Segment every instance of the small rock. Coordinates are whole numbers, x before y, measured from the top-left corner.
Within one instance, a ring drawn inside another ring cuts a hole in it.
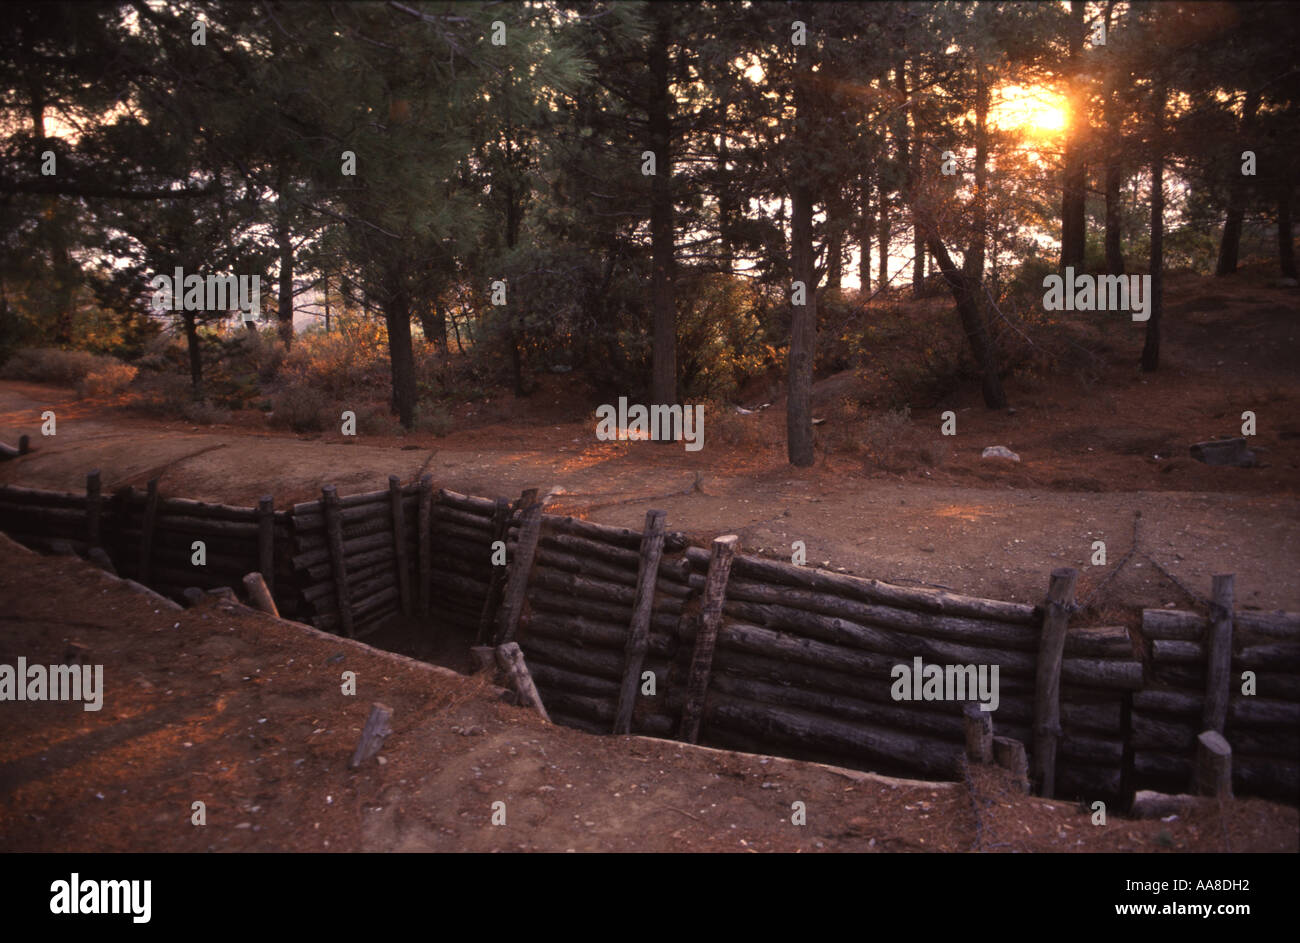
[[[986,447],[983,451],[981,457],[983,459],[997,458],[1010,460],[1016,462],[1020,462],[1020,456],[1004,446],[996,446]]]

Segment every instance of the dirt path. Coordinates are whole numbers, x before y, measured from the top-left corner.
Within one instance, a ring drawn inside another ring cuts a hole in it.
[[[0,664],[60,664],[71,640],[84,647],[86,663],[103,665],[102,710],[86,712],[78,702],[2,702],[5,736],[0,739],[0,852],[207,851],[968,851],[1296,851],[1297,810],[1257,799],[1205,804],[1171,821],[1129,821],[1112,812],[1103,827],[1075,804],[1016,795],[996,770],[977,770],[972,786],[897,780],[803,762],[720,751],[637,737],[600,737],[544,724],[533,712],[503,704],[483,677],[468,677],[213,603],[182,612],[166,609],[74,558],[40,558],[0,536]],[[393,730],[377,759],[352,772],[346,765],[374,700],[393,708]],[[340,684],[344,671],[356,672],[357,694],[345,695]],[[206,825],[192,824],[195,802],[204,802]],[[795,824],[795,802],[802,803],[807,824]]]
[[[808,562],[893,581],[929,583],[976,595],[1036,602],[1042,597],[1050,568],[1069,564],[1082,569],[1081,595],[1097,583],[1131,545],[1135,512],[1142,511],[1141,546],[1191,591],[1205,596],[1213,573],[1236,572],[1239,606],[1300,609],[1300,501],[1290,489],[1263,493],[1251,476],[1268,470],[1187,468],[1206,484],[1217,481],[1230,490],[1065,490],[1050,485],[1069,457],[1053,456],[1052,469],[987,466],[971,446],[940,469],[922,468],[907,475],[865,474],[846,459],[825,461],[808,470],[788,467],[778,445],[717,446],[701,454],[642,442],[596,442],[590,422],[491,422],[438,439],[419,437],[358,440],[331,434],[298,437],[251,427],[204,427],[145,419],[111,407],[91,407],[56,387],[0,382],[0,439],[13,442],[22,431],[34,436],[35,453],[0,466],[0,482],[79,491],[89,468],[100,467],[106,488],[143,483],[161,472],[165,493],[252,506],[263,493],[273,493],[279,506],[314,498],[324,483],[336,483],[343,494],[385,488],[389,473],[408,479],[430,472],[438,486],[480,495],[515,495],[526,486],[553,492],[550,509],[638,529],[651,506],[667,509],[669,526],[705,538],[724,532],[738,533],[746,550],[788,555],[795,540],[805,541]],[[1098,599],[1118,606],[1190,604],[1186,594],[1139,557]],[[1122,470],[1110,476],[1118,484],[1147,472],[1142,456],[1115,454],[1106,461]],[[41,438],[39,416],[47,408],[58,415],[57,437]],[[1106,541],[1108,567],[1092,566],[1095,540]],[[970,419],[995,427],[1007,417],[972,414]],[[774,414],[755,418],[773,426]],[[1158,485],[1171,476],[1155,471]]]

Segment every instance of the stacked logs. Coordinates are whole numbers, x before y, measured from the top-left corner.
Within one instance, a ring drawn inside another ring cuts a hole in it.
[[[87,530],[87,516],[88,498],[87,494],[53,492],[10,485],[0,486],[0,529],[17,541],[27,546],[47,551],[54,550],[52,544],[57,541],[68,541],[79,554],[85,554],[90,546]],[[92,473],[96,489],[99,479],[97,474]]]
[[[402,486],[397,476],[390,476],[389,489],[339,497],[334,486],[325,486],[320,500],[295,504],[292,513],[294,553],[291,560],[307,614],[316,627],[349,635],[369,629],[400,611],[412,615],[429,607],[428,592],[420,592],[420,572],[428,573],[431,565],[430,547],[427,537],[432,498],[430,477]]]
[[[468,496],[442,488],[438,493],[432,512],[432,571],[430,591],[437,601],[436,612],[439,623],[482,641],[479,632],[494,577],[505,568],[492,565],[492,544],[494,540],[504,540],[510,505],[504,498],[496,500]]]
[[[1300,641],[1300,613],[1236,611],[1232,619],[1230,652],[1224,654],[1228,669],[1222,682],[1228,696],[1222,733],[1231,746],[1234,790],[1295,801],[1300,788]],[[1131,730],[1137,788],[1185,791],[1192,778],[1196,738],[1207,726],[1207,702],[1211,685],[1209,633],[1211,618],[1195,612],[1160,609],[1143,610],[1142,634],[1149,643],[1153,684],[1133,695]],[[1243,672],[1253,672],[1254,694],[1243,693]]]

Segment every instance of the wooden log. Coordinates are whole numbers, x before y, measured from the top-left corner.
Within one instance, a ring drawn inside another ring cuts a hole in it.
[[[1178,610],[1154,609],[1143,609],[1142,614],[1142,634],[1149,639],[1159,639],[1193,641],[1200,639],[1205,629],[1206,619],[1198,613]]]
[[[494,517],[482,515],[439,504],[436,506],[435,517],[439,524],[450,524],[466,528],[473,531],[480,531],[486,534],[492,531],[494,526]],[[506,503],[508,514],[509,508],[509,503],[505,498],[497,499]]]
[[[630,607],[635,604],[635,589],[625,586],[548,568],[538,568],[534,574],[531,585],[556,592],[569,594],[585,600],[600,602],[614,602]],[[661,613],[678,614],[685,609],[685,599],[661,595],[655,602],[655,609]]]
[[[496,656],[498,664],[506,674],[524,706],[531,706],[536,710],[545,722],[550,723],[550,718],[530,673],[519,645],[514,642],[508,642],[496,647]]]
[[[596,646],[613,651],[625,651],[627,629],[615,624],[605,623],[579,616],[558,616],[534,610],[530,617],[527,626],[528,633],[566,641],[580,646]],[[677,653],[678,643],[673,636],[661,630],[647,634],[647,651],[659,657],[673,657]]]
[[[530,667],[536,684],[543,690],[550,689],[602,698],[612,702],[618,697],[620,684],[605,678],[596,677],[552,666],[539,661],[532,661]]]
[[[1082,764],[1072,764],[1063,766],[1058,775],[1058,792],[1064,796],[1078,796],[1092,799],[1099,796],[1119,796],[1121,792],[1122,771],[1119,767]]]
[[[428,619],[431,611],[432,539],[432,475],[423,475],[419,481],[417,524],[418,593],[419,613],[422,618]]]
[[[993,750],[995,763],[1000,767],[1009,771],[1015,784],[1020,791],[1027,794],[1029,789],[1028,765],[1024,743],[1019,740],[996,735],[993,739]]]
[[[1204,647],[1198,642],[1179,640],[1168,640],[1158,639],[1152,641],[1151,646],[1153,661],[1161,663],[1174,664],[1201,664],[1204,657]]]
[[[1243,610],[1235,613],[1235,624],[1238,629],[1284,639],[1295,640],[1300,639],[1300,613],[1276,611],[1272,612],[1260,612]]]
[[[263,577],[260,572],[253,572],[244,576],[242,581],[250,600],[257,609],[278,618],[279,612]]]
[[[513,640],[525,602],[525,596],[531,574],[542,522],[542,506],[535,503],[525,507],[518,548],[513,560],[509,566],[510,570],[497,621],[496,641],[498,645]]]
[[[157,524],[159,497],[158,491],[159,479],[155,477],[149,480],[147,487],[147,493],[140,548],[140,560],[138,572],[141,581],[146,583],[150,581],[153,557],[152,553],[155,529]]]
[[[444,488],[438,492],[440,504],[485,516],[492,515],[496,503],[491,499],[467,496]]]
[[[737,535],[724,535],[713,540],[711,554],[687,683],[687,692],[682,714],[679,738],[689,743],[697,743],[719,629],[721,623],[726,586],[739,540]]]
[[[634,589],[638,584],[637,573],[617,565],[612,565],[602,560],[567,553],[543,545],[538,548],[536,559],[538,566],[579,574]],[[681,598],[689,597],[694,592],[689,585],[675,581],[660,572],[656,574],[655,591]]]
[[[272,495],[264,495],[259,498],[258,509],[258,548],[259,568],[269,597],[274,599],[275,579],[275,523],[274,500]]]
[[[542,614],[569,616],[574,616],[614,626],[624,626],[629,624],[632,616],[632,606],[573,597],[537,587],[529,593],[534,622]],[[679,618],[672,613],[652,611],[651,622],[652,631],[676,638]]]
[[[101,535],[102,498],[101,489],[101,475],[99,469],[94,469],[87,475],[86,488],[86,542],[91,546],[98,546],[102,544]]]
[[[345,557],[349,559],[355,555],[382,548],[391,554],[391,539],[385,532],[345,540],[343,546]],[[291,558],[292,566],[296,569],[304,569],[314,574],[316,568],[323,564],[329,565],[331,560],[329,548],[327,542],[318,548],[298,553]],[[313,580],[320,577],[313,575]]]
[[[327,485],[322,488],[322,504],[331,559],[338,623],[345,637],[351,637],[353,632],[352,614],[342,528],[339,512],[337,489],[334,485]]]
[[[134,580],[126,579],[121,582],[137,593],[146,596],[154,603],[168,609],[181,610],[182,606],[152,589]]]
[[[1021,649],[1027,652],[1036,650],[1038,633],[1036,628],[1026,625],[994,622],[882,605],[827,595],[823,593],[762,584],[751,580],[733,579],[729,585],[728,598],[733,604],[764,605],[774,615],[802,621],[806,624],[827,624],[827,617],[848,620],[860,626],[874,626],[905,631],[928,637],[954,640],[1002,649]],[[697,574],[689,581],[693,587],[703,588],[703,578]],[[755,615],[745,615],[746,620],[755,621]]]
[[[531,635],[522,639],[520,645],[530,661],[539,660],[548,664],[590,676],[610,679],[615,682],[621,682],[623,663],[622,654],[616,650],[601,648],[584,648],[572,645],[566,642],[537,635]]]
[[[1131,818],[1144,819],[1164,818],[1171,815],[1184,815],[1198,804],[1197,797],[1185,794],[1170,794],[1149,790],[1141,790],[1135,793],[1129,814]]]
[[[349,763],[349,768],[355,769],[379,752],[385,739],[391,732],[392,709],[379,702],[375,702],[365,723],[361,737]]]
[[[1193,793],[1225,799],[1232,799],[1232,748],[1218,730],[1205,730],[1197,738]]]
[[[840,751],[863,760],[892,763],[929,775],[952,777],[959,773],[963,749],[961,745],[917,734],[905,735],[879,727],[828,718],[794,709],[770,705],[761,705],[714,691],[706,702],[706,718],[709,724],[760,736],[765,740],[803,745],[815,749]]]
[[[1096,688],[1127,690],[1140,690],[1143,685],[1143,667],[1141,662],[1134,660],[1066,658],[1062,661],[1060,677],[1064,682]]]
[[[254,508],[198,501],[184,498],[168,497],[160,499],[160,513],[165,516],[182,516],[219,519],[233,522],[256,523],[259,519],[258,511]]]
[[[490,551],[490,536],[487,532],[452,523],[442,523],[439,527],[434,543],[445,541],[458,541],[474,548],[484,559],[488,558]]]
[[[641,682],[642,667],[649,642],[651,616],[664,540],[666,512],[661,510],[649,510],[646,515],[643,539],[640,550],[636,594],[625,652],[626,663],[618,700],[613,729],[614,734],[630,733],[632,716]]]
[[[1110,658],[1134,658],[1133,643],[1125,626],[1105,626],[1103,627],[1073,628],[1067,629],[1064,651],[1066,655],[1077,655]]]
[[[413,614],[414,604],[410,583],[409,555],[406,538],[405,517],[402,505],[402,487],[400,477],[396,475],[389,475],[390,511],[393,543],[396,565],[396,574],[403,615],[409,616]]]
[[[394,559],[394,551],[386,535],[375,535],[383,538],[382,546],[363,552],[352,552],[348,550],[348,545],[345,541],[345,559],[349,572],[381,563],[391,564]],[[328,560],[305,569],[308,583],[316,583],[330,579],[332,572],[332,563]]]
[[[940,590],[926,590],[902,587],[849,575],[832,573],[811,568],[741,554],[735,563],[736,576],[819,591],[861,601],[935,613],[988,619],[993,621],[1037,625],[1039,618],[1033,606],[964,596]],[[683,553],[699,569],[707,559],[707,551],[689,546]]]
[[[1211,612],[1207,640],[1206,697],[1202,721],[1203,729],[1221,734],[1225,725],[1230,696],[1234,594],[1235,577],[1231,574],[1219,574],[1212,577]]]
[[[979,705],[973,702],[966,702],[963,706],[963,718],[965,738],[966,756],[970,762],[981,764],[991,763],[993,758],[993,722],[991,713],[980,709]]]
[[[1035,733],[1034,748],[1035,778],[1040,784],[1041,795],[1048,798],[1054,797],[1057,741],[1061,733],[1060,720],[1060,693],[1061,665],[1068,620],[1078,573],[1074,568],[1057,568],[1052,573],[1044,609],[1042,636],[1036,668]]]
[[[35,504],[21,505],[6,503],[0,505],[0,517],[16,521],[47,522],[63,522],[76,527],[78,537],[85,535],[87,513],[84,505],[78,508],[51,507],[39,506]]]
[[[74,507],[84,510],[86,506],[86,493],[58,492],[7,484],[0,486],[0,500],[25,506],[33,504],[48,507]]]

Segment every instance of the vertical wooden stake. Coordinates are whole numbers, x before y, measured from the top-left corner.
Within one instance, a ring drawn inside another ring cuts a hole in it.
[[[30,450],[30,439],[28,435],[20,435],[18,442],[18,450],[20,455],[28,454]]]
[[[1056,749],[1060,732],[1060,674],[1069,610],[1079,572],[1072,568],[1059,568],[1052,571],[1047,598],[1044,605],[1045,611],[1036,668],[1035,701],[1034,777],[1040,784],[1040,795],[1050,798],[1054,796]]]
[[[253,572],[243,576],[243,583],[251,601],[257,609],[278,618],[279,612],[261,573]]]
[[[648,643],[649,628],[660,560],[664,543],[666,512],[662,510],[651,510],[647,512],[640,550],[638,580],[627,644],[625,665],[613,729],[613,734],[626,734],[630,732],[632,716],[640,683],[641,670]]]
[[[336,486],[329,485],[322,487],[322,506],[335,589],[337,610],[340,627],[345,637],[351,638],[353,634],[353,621],[343,545],[341,519]]]
[[[389,475],[389,490],[392,528],[397,576],[402,613],[409,618],[413,613],[410,580],[409,554],[405,536],[405,519],[403,509],[401,481],[398,475]]]
[[[1206,695],[1204,703],[1202,725],[1204,730],[1222,733],[1225,725],[1231,687],[1231,658],[1234,606],[1234,588],[1235,578],[1233,574],[1213,575],[1210,619],[1206,648]]]
[[[274,545],[274,504],[272,495],[264,495],[259,499],[258,510],[258,541],[259,569],[268,593],[273,599],[275,582]]]
[[[738,542],[737,535],[725,535],[714,539],[704,590],[678,738],[692,744],[697,742],[710,675],[717,634],[721,621],[726,586]]]
[[[1197,741],[1193,792],[1196,794],[1229,799],[1233,797],[1232,780],[1232,750],[1225,738],[1218,731],[1206,730],[1198,736]]]
[[[498,615],[496,645],[500,645],[513,640],[523,610],[527,585],[530,578],[542,523],[542,504],[534,503],[524,509],[514,558],[509,565],[509,575],[500,611]]]
[[[375,702],[366,722],[358,745],[349,763],[349,767],[354,769],[379,752],[385,738],[391,731],[390,722],[392,714],[391,708],[379,702]]]
[[[498,664],[507,674],[523,705],[533,707],[547,723],[551,722],[542,700],[524,660],[522,651],[516,642],[508,642],[496,647],[496,659]]]
[[[155,477],[149,480],[147,487],[147,494],[142,529],[140,552],[140,561],[138,577],[139,581],[147,585],[151,578],[152,554],[152,548],[158,513],[159,499],[158,487],[159,479]]]
[[[1006,737],[993,737],[993,753],[996,764],[1000,767],[1009,771],[1022,792],[1029,793],[1028,768],[1024,744],[1017,739]]]
[[[497,614],[503,588],[508,572],[508,566],[493,566],[491,570],[491,576],[480,619],[477,641],[480,646],[488,639]],[[506,540],[510,515],[510,503],[505,497],[498,497],[496,501],[491,532],[491,543]]]
[[[417,525],[418,529],[417,549],[418,561],[418,589],[419,613],[422,618],[428,619],[431,611],[431,588],[432,566],[431,556],[432,526],[432,475],[423,475],[419,481]]]
[[[993,759],[993,727],[992,712],[981,710],[977,702],[967,702],[963,707],[966,753],[967,757],[972,763],[989,764]]]
[[[101,517],[102,509],[101,478],[100,469],[95,469],[88,473],[86,486],[87,498],[86,508],[87,518],[87,541],[90,546],[101,546]]]

